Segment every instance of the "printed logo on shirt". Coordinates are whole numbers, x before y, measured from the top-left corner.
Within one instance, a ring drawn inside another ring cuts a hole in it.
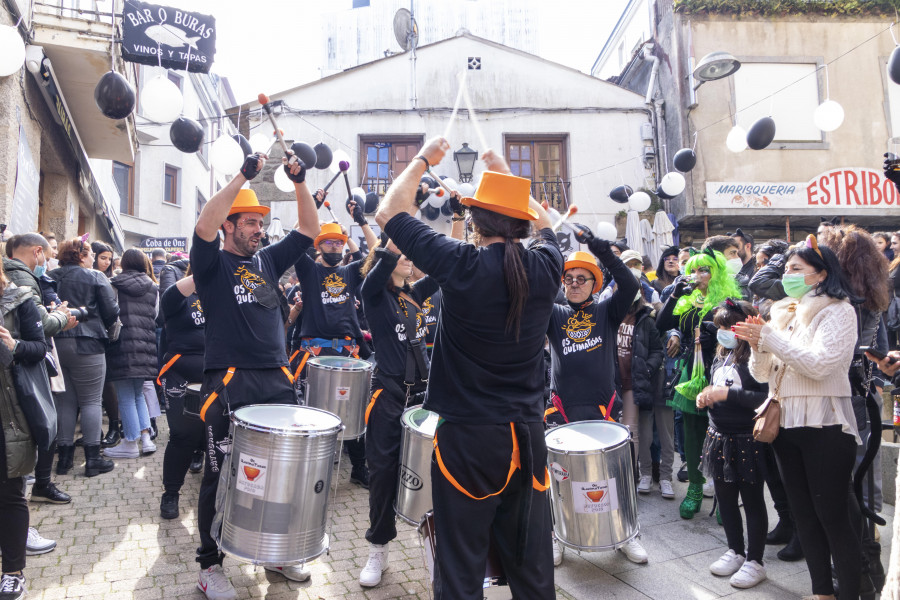
[[[323,304],[339,304],[343,303],[349,299],[349,294],[345,292],[347,285],[337,273],[330,273],[323,281],[323,286],[325,290],[321,294]]]
[[[257,302],[256,297],[252,294],[252,290],[266,283],[260,276],[248,270],[246,266],[240,265],[235,272],[234,276],[239,278],[240,284],[234,286],[233,290],[238,304]]]
[[[190,304],[191,317],[196,325],[201,325],[205,324],[205,318],[201,304],[199,299],[197,299]]]
[[[419,339],[427,335],[428,329],[423,323],[424,319],[423,315],[417,311],[416,316],[416,339]],[[395,325],[395,332],[397,333],[398,341],[405,342],[407,339],[405,324],[399,323]]]
[[[424,316],[426,325],[429,326],[436,324],[437,320],[437,316],[433,312],[434,306],[432,302],[432,298],[430,297],[426,299],[422,306],[422,313]]]
[[[617,337],[618,354],[621,358],[627,356],[632,345],[633,339],[634,323],[628,323],[622,322],[619,327]]]
[[[566,324],[562,328],[566,333],[566,337],[562,339],[563,351],[563,355],[567,355],[573,352],[580,351],[591,351],[602,346],[602,336],[590,337],[593,329],[597,325],[592,320],[592,315],[583,311],[578,311],[568,319]]]

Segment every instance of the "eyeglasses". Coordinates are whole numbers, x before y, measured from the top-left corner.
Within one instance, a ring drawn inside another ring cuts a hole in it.
[[[332,250],[337,249],[342,249],[344,245],[344,242],[339,240],[326,240],[321,243],[321,246]]]
[[[576,284],[579,286],[585,285],[584,284],[589,281],[595,281],[595,278],[588,278],[581,276],[574,277],[570,275],[566,275],[563,280],[566,285],[571,285]]]

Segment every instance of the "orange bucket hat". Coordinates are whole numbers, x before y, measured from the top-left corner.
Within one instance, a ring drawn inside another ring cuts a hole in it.
[[[575,268],[582,268],[587,270],[593,274],[595,278],[595,283],[591,294],[598,292],[602,286],[604,280],[602,272],[592,254],[582,251],[576,251],[569,256],[564,265],[563,277],[566,271]]]
[[[259,204],[257,196],[253,190],[248,188],[243,188],[239,190],[229,212],[229,216],[235,214],[246,212],[257,213],[265,216],[270,212],[270,208]]]
[[[531,181],[525,178],[488,171],[485,171],[482,176],[480,183],[473,197],[467,197],[460,200],[464,205],[477,207],[507,216],[524,220],[536,220],[538,215],[529,205],[529,201]]]
[[[322,225],[319,235],[314,239],[314,246],[317,247],[323,241],[329,239],[340,240],[345,243],[347,242],[347,236],[342,233],[341,226],[339,223],[326,223]]]

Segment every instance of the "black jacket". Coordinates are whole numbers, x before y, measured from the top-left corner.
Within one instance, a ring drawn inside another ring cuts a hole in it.
[[[736,363],[734,367],[740,377],[741,387],[730,387],[725,401],[714,404],[708,411],[711,424],[718,432],[725,434],[743,434],[752,433],[756,409],[763,403],[768,396],[768,383],[758,383],[750,373],[747,363]],[[725,359],[717,357],[714,361],[711,371],[714,372],[725,364]]]
[[[48,275],[58,283],[58,294],[60,299],[67,302],[70,308],[84,307],[89,315],[72,329],[58,333],[56,337],[81,337],[92,338],[102,341],[108,339],[107,330],[116,320],[119,310],[114,291],[105,275],[98,271],[75,265],[67,265],[53,270]]]
[[[157,358],[155,328],[155,320],[157,309],[158,288],[146,274],[135,271],[126,271],[110,280],[117,292],[121,311],[120,316],[123,325],[118,341],[110,345],[107,351],[107,380],[140,379],[154,379],[157,374]]]
[[[784,273],[785,260],[784,256],[780,254],[773,255],[767,265],[758,270],[749,283],[749,289],[751,293],[762,299],[769,299],[777,301],[787,297],[782,284],[782,277]]]
[[[636,315],[632,343],[632,390],[634,395],[635,403],[643,409],[650,409],[655,404],[665,404],[660,391],[660,377],[663,372],[660,368],[664,358],[664,351],[660,335],[655,322],[651,315],[653,309],[649,306],[643,306]]]
[[[159,289],[160,295],[166,291],[170,287],[185,276],[189,263],[189,259],[180,259],[166,264],[160,271],[157,277],[159,282]]]

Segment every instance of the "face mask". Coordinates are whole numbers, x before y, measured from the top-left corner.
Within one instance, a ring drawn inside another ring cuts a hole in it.
[[[728,349],[732,349],[736,347],[737,343],[737,339],[735,333],[730,331],[727,331],[719,329],[717,332],[717,339],[719,344]]]
[[[726,267],[729,273],[733,275],[738,273],[743,267],[743,263],[740,258],[733,258],[726,261]]]
[[[642,270],[638,268],[631,268],[629,269],[637,280],[640,281],[643,274]]]
[[[46,270],[46,265],[36,265],[34,269],[33,268],[33,272],[37,278],[40,278],[45,274]]]
[[[343,258],[343,254],[338,252],[323,252],[322,255],[323,261],[329,266],[333,267],[339,264]]]
[[[782,278],[782,283],[785,293],[790,297],[799,299],[816,286],[813,284],[806,284],[805,279],[806,275],[802,274],[785,274]]]

